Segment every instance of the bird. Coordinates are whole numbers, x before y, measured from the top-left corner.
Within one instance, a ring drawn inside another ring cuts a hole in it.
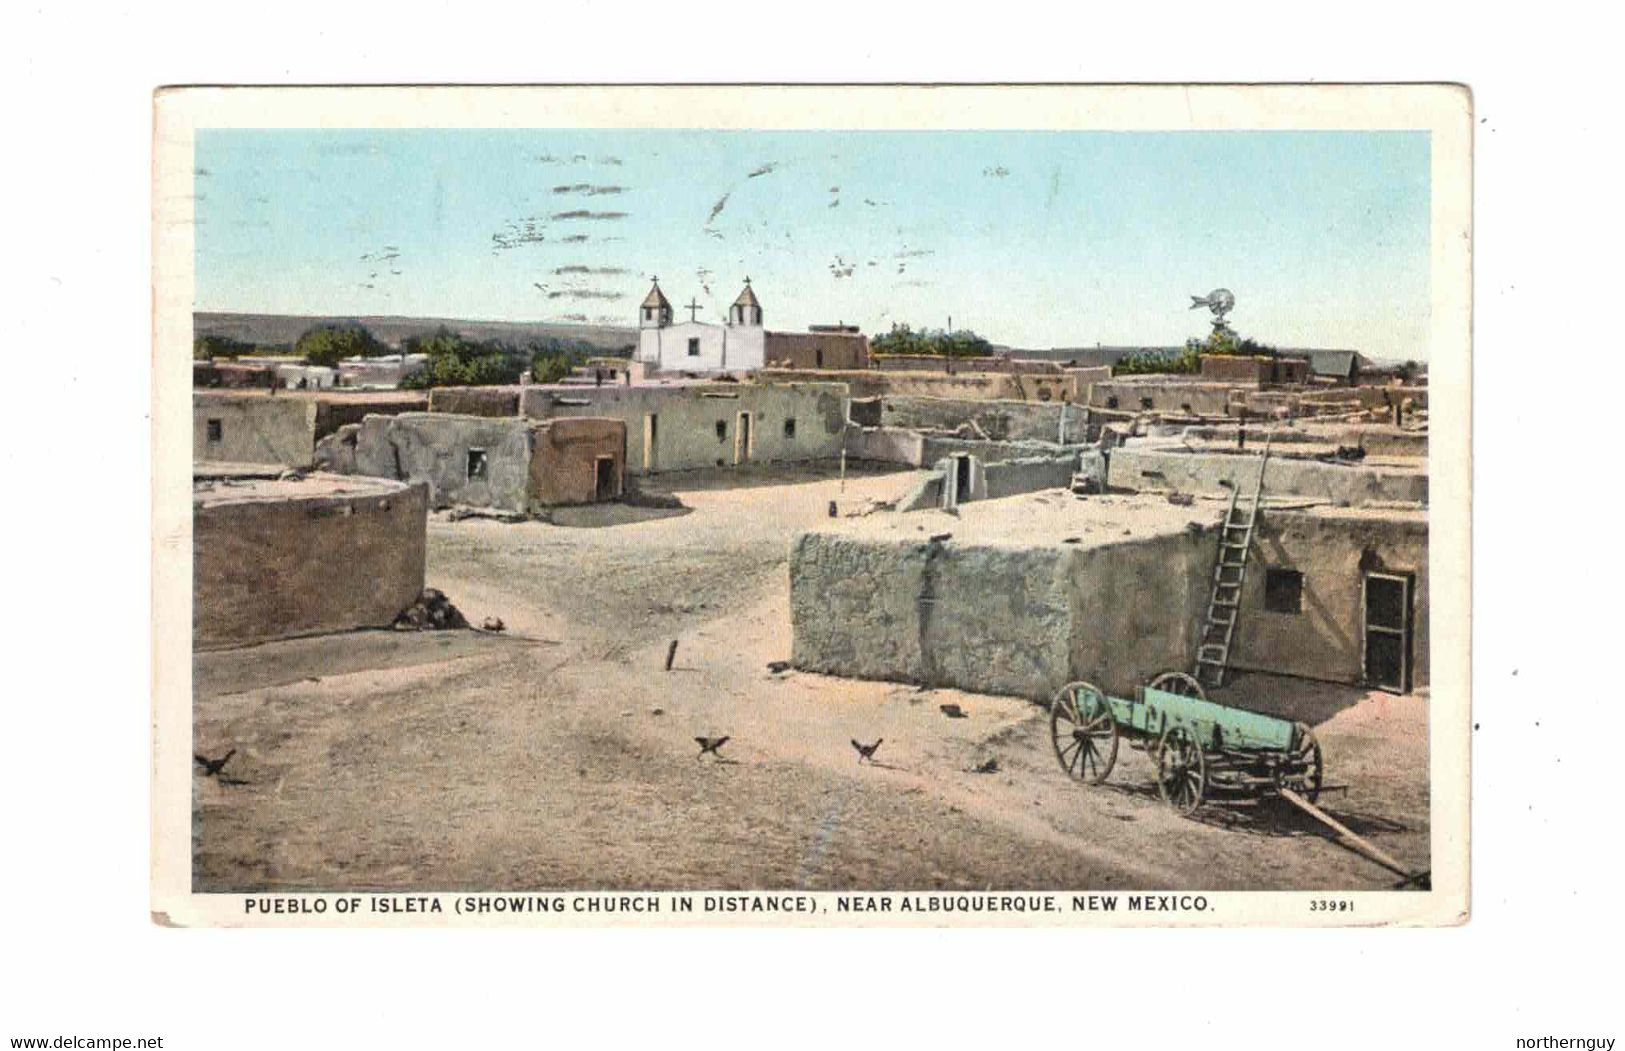
[[[236,749],[232,748],[225,755],[218,759],[212,759],[200,754],[194,754],[194,761],[203,768],[205,776],[218,776],[228,761],[235,753]]]
[[[861,763],[867,760],[872,762],[874,754],[883,742],[883,738],[876,740],[873,744],[865,745],[854,739],[850,741],[855,750],[859,753],[859,762]]]
[[[709,737],[698,736],[693,739],[700,745],[700,751],[696,758],[702,758],[705,754],[711,753],[721,760],[720,749],[730,738],[729,736]]]

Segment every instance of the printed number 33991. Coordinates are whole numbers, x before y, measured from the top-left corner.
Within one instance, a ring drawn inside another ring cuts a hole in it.
[[[1347,899],[1312,899],[1310,903],[1310,912],[1353,912],[1353,902]]]

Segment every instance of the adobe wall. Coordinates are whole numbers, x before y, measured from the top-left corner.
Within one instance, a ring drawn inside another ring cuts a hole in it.
[[[240,394],[193,391],[194,428],[193,461],[275,464],[299,467],[310,464],[314,453],[317,412],[315,401],[291,395]],[[219,421],[220,439],[212,442],[208,436],[210,419]]]
[[[1202,354],[1200,358],[1200,375],[1203,380],[1223,383],[1257,386],[1270,381],[1274,372],[1271,359],[1266,356]]]
[[[623,491],[626,426],[623,420],[595,417],[556,419],[533,425],[532,453],[529,477],[529,500],[531,507],[591,503],[597,500],[597,466],[600,457],[608,457],[613,463],[615,496]]]
[[[770,367],[801,369],[816,368],[861,370],[870,368],[870,346],[868,338],[861,334],[813,332],[787,333],[768,331],[764,341],[764,364]]]
[[[1123,696],[1155,673],[1190,664],[1195,627],[1205,603],[1205,567],[1211,563],[1212,535],[1168,534],[1089,548],[1050,544],[1019,548],[810,532],[794,541],[790,562],[793,665],[806,670],[862,678],[913,682],[1048,701],[1065,682],[1083,679]]]
[[[626,425],[626,470],[631,474],[736,466],[740,462],[804,461],[839,457],[846,428],[845,387],[829,383],[735,384],[723,383],[643,387],[526,387],[522,407],[527,419],[597,416],[621,419]],[[738,415],[743,411],[751,414],[749,450],[741,449]],[[652,457],[645,458],[649,415],[657,416],[655,448]],[[794,420],[794,434],[787,433],[786,421]]]
[[[358,474],[426,483],[430,506],[439,507],[460,504],[528,513],[531,463],[530,421],[519,419],[493,419],[437,413],[411,413],[392,416],[369,416],[361,423],[354,451],[354,466]],[[477,449],[485,452],[485,476],[469,477],[469,451]]]
[[[433,388],[428,395],[427,411],[433,412],[490,417],[516,417],[520,414],[521,388],[517,386],[499,386],[495,387],[453,387]]]
[[[1232,653],[1232,667],[1349,683],[1362,681],[1363,578],[1366,571],[1413,575],[1413,687],[1426,686],[1429,680],[1429,623],[1428,526],[1424,515],[1383,515],[1348,513],[1300,513],[1265,510],[1247,570]],[[1301,613],[1272,612],[1264,608],[1266,570],[1271,567],[1297,569],[1303,574]]]
[[[918,467],[926,463],[924,437],[917,432],[891,428],[853,426],[848,428],[844,440],[844,449],[848,457],[852,459],[901,464]]]
[[[368,480],[363,484],[317,475],[295,484],[273,482],[198,491],[194,494],[193,632],[198,648],[236,645],[303,635],[388,626],[421,592],[425,580],[427,488]]]
[[[1235,384],[1189,381],[1157,381],[1137,380],[1133,377],[1092,384],[1088,402],[1092,408],[1111,409],[1127,412],[1155,412],[1172,415],[1222,416],[1229,413]]]
[[[1344,464],[1271,455],[1264,473],[1264,497],[1293,496],[1327,501],[1337,505],[1354,507],[1393,502],[1425,504],[1428,498],[1428,476],[1421,470],[1352,463]],[[1229,491],[1220,481],[1239,487],[1244,494],[1251,494],[1259,473],[1260,459],[1251,446],[1246,453],[1172,451],[1160,448],[1141,448],[1130,445],[1114,449],[1109,456],[1107,483],[1113,488],[1140,491],[1165,491],[1227,496]]]
[[[429,396],[422,392],[392,391],[382,393],[374,392],[338,393],[326,394],[315,399],[317,408],[316,416],[315,437],[319,440],[346,425],[360,423],[367,415],[393,415],[402,413],[429,411]]]
[[[879,426],[922,430],[952,431],[971,423],[985,438],[996,441],[1018,440],[1061,441],[1063,415],[1069,438],[1080,440],[1087,424],[1085,411],[1066,402],[1044,403],[1012,400],[978,401],[904,395],[891,395],[880,398]]]

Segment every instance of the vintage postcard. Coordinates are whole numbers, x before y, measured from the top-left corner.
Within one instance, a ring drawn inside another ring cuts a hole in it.
[[[174,925],[1443,925],[1469,913],[1471,95],[1458,86],[172,88],[155,96],[153,918]]]

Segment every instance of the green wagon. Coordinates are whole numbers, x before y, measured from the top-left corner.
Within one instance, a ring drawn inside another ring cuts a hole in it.
[[[1115,765],[1121,740],[1149,753],[1156,766],[1158,791],[1165,802],[1182,813],[1191,814],[1207,800],[1225,797],[1244,803],[1285,788],[1313,804],[1322,790],[1323,762],[1320,746],[1308,725],[1209,701],[1197,680],[1183,672],[1167,672],[1153,678],[1131,698],[1111,697],[1088,682],[1072,682],[1061,688],[1051,706],[1050,729],[1057,760],[1070,778],[1089,784],[1103,783]]]

